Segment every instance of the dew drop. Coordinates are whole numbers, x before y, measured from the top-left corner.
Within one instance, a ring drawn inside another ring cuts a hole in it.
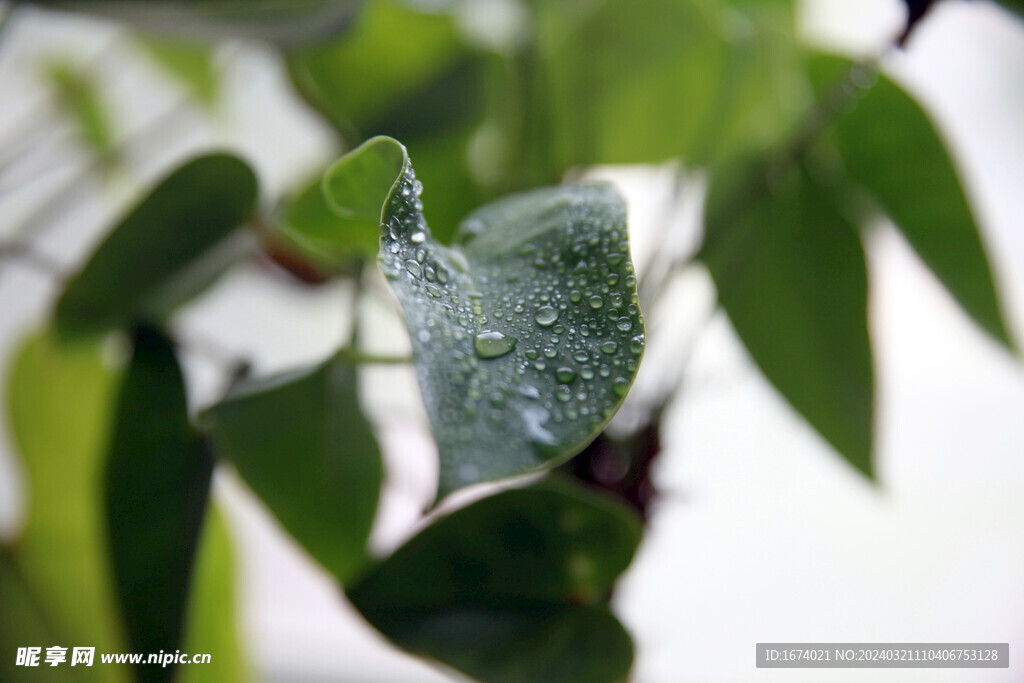
[[[620,398],[625,396],[629,388],[629,382],[625,378],[619,377],[613,382],[613,392]]]
[[[556,377],[557,381],[563,384],[569,384],[576,378],[576,374],[573,369],[566,367],[561,367],[556,370]]]
[[[422,269],[419,263],[414,260],[409,260],[405,261],[404,266],[406,270],[416,278],[420,278],[422,275]]]
[[[506,355],[515,348],[517,340],[498,331],[483,331],[475,336],[474,344],[476,353],[480,358],[487,359],[493,359]]]
[[[604,305],[604,301],[600,296],[594,295],[589,298],[588,302],[590,307],[595,310],[600,309]]]
[[[600,349],[603,353],[608,354],[614,354],[618,348],[618,344],[614,341],[609,340],[601,344]]]
[[[570,388],[566,385],[559,385],[556,390],[555,395],[556,399],[562,402],[568,402],[572,397],[572,392]]]
[[[538,309],[535,315],[535,320],[537,324],[543,327],[548,327],[554,324],[557,320],[559,316],[558,310],[550,306],[543,306]]]
[[[617,326],[620,331],[626,332],[632,329],[632,322],[629,317],[620,317],[617,322]]]

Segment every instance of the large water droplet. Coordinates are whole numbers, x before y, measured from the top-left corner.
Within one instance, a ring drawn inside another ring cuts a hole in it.
[[[558,310],[550,306],[543,306],[538,309],[535,315],[535,320],[537,324],[546,327],[553,325],[557,320],[559,316]]]
[[[515,348],[517,340],[498,331],[484,331],[477,334],[474,341],[475,351],[480,358],[487,359],[492,359],[500,357],[509,353]]]
[[[600,296],[594,295],[589,298],[588,302],[591,308],[596,310],[601,308],[604,304],[603,300]]]
[[[614,341],[609,340],[601,344],[600,349],[603,353],[608,354],[614,354],[618,348],[618,344]]]
[[[576,375],[575,371],[573,369],[566,367],[561,367],[556,370],[556,377],[557,381],[563,384],[569,384],[575,379]]]
[[[632,321],[627,317],[620,317],[617,322],[617,326],[619,330],[625,332],[631,330],[632,326]]]
[[[404,264],[405,269],[416,278],[420,278],[422,275],[422,270],[420,264],[414,260],[407,260]]]

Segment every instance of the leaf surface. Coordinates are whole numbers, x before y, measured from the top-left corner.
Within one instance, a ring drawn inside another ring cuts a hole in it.
[[[213,463],[208,447],[190,427],[181,372],[171,344],[156,331],[141,327],[136,330],[133,356],[120,392],[106,470],[106,508],[114,573],[131,649],[142,653],[171,652],[181,649],[191,581],[201,525],[209,494]],[[139,680],[169,681],[176,668],[141,665],[135,669]]]
[[[610,185],[598,184],[547,188],[499,200],[472,213],[459,227],[460,246],[446,247],[434,240],[422,214],[421,188],[406,157],[396,172],[381,215],[380,265],[400,301],[412,341],[420,389],[439,450],[441,496],[465,485],[555,466],[578,452],[599,432],[621,404],[637,371],[645,340],[626,232],[624,202]],[[380,153],[395,162],[394,150],[403,148],[390,138],[376,138],[331,168],[325,177],[325,191],[336,210],[347,205],[351,158]]]
[[[366,543],[374,519],[382,476],[381,455],[371,427],[359,408],[355,367],[339,356],[309,371],[271,378],[239,389],[204,415],[218,454],[234,463],[241,476],[266,504],[289,533],[329,571],[345,584],[362,568],[366,558]]]
[[[617,504],[562,481],[549,481],[528,488],[506,491],[467,506],[433,523],[385,560],[349,592],[350,599],[374,626],[406,650],[439,660],[483,681],[625,681],[632,661],[632,645],[628,634],[606,608],[607,595],[619,574],[628,566],[640,537],[638,518]]]
[[[889,78],[857,68],[861,84],[847,83],[856,93],[833,118],[834,140],[839,149],[847,174],[871,193],[920,256],[961,306],[981,328],[1008,348],[1013,347],[1002,313],[990,265],[984,248],[976,218],[968,200],[955,163],[940,135],[924,110],[904,91]],[[852,67],[852,63],[839,58],[820,56],[814,70],[819,74],[842,72]],[[831,84],[818,77],[819,89]]]
[[[867,325],[867,278],[865,260],[858,233],[839,212],[832,188],[814,185],[802,170],[792,166],[779,172],[756,162],[732,174],[722,172],[711,185],[706,216],[706,235],[701,257],[714,279],[720,302],[756,363],[781,393],[854,467],[872,477],[873,366]]]
[[[157,185],[155,189],[127,214],[100,245],[79,273],[70,280],[57,304],[56,319],[58,329],[64,334],[88,334],[158,318],[202,289],[224,271],[235,251],[226,239],[246,219],[254,208],[257,196],[256,178],[249,166],[236,157],[225,154],[213,154],[196,158],[180,167]]]

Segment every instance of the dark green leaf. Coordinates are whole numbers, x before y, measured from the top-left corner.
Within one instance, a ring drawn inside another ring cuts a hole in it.
[[[801,414],[854,466],[869,477],[873,475],[871,460],[872,440],[873,369],[867,326],[867,284],[864,254],[856,231],[837,210],[831,188],[813,185],[803,172],[791,166],[780,172],[755,163],[735,173],[721,173],[712,183],[706,215],[706,236],[702,256],[715,281],[719,298],[738,334],[766,376]]]
[[[640,523],[630,512],[607,499],[561,482],[548,481],[530,488],[506,491],[482,500],[438,520],[381,563],[348,593],[351,600],[370,622],[401,647],[438,660],[484,681],[617,681],[626,679],[632,659],[632,646],[628,635],[604,604],[617,576],[628,566],[640,538]]]
[[[374,519],[382,475],[381,457],[373,432],[359,408],[355,367],[339,356],[309,371],[274,378],[241,388],[207,413],[206,418],[218,454],[232,461],[241,475],[267,505],[289,533],[344,584],[362,568],[366,558],[365,544]]]
[[[140,652],[172,652],[180,648],[199,532],[208,497],[213,462],[207,446],[190,428],[181,372],[171,344],[154,330],[139,327],[135,334],[133,355],[119,398],[106,473],[106,496],[110,543],[116,580],[131,649]],[[169,681],[175,669],[141,665],[135,670],[139,680]]]
[[[105,520],[101,504],[103,467],[110,413],[119,375],[101,362],[98,343],[62,344],[52,331],[28,339],[11,367],[8,401],[11,433],[25,467],[28,506],[24,531],[9,547],[10,572],[4,570],[4,581],[19,581],[18,593],[4,593],[4,621],[16,602],[33,615],[33,621],[14,624],[20,637],[16,643],[3,636],[4,660],[19,646],[65,644],[97,647],[97,651],[124,651],[106,544]],[[130,673],[123,667],[83,669],[82,680],[124,681]],[[23,639],[33,632],[30,623],[43,624],[55,641],[32,643]]]
[[[136,37],[136,42],[153,61],[169,75],[182,84],[198,101],[207,106],[211,106],[217,98],[220,83],[214,62],[213,48],[206,44],[190,42],[149,35]]]
[[[159,317],[203,288],[222,272],[234,255],[233,244],[225,239],[247,218],[254,208],[257,192],[256,177],[246,164],[235,156],[216,154],[193,159],[168,176],[117,225],[78,274],[71,279],[57,305],[57,325],[60,332],[75,334],[100,332],[137,321]]]
[[[968,314],[986,331],[1010,349],[1013,345],[1001,313],[998,297],[975,217],[966,196],[954,162],[934,126],[920,106],[891,80],[858,67],[857,78],[847,80],[846,87],[853,92],[834,119],[834,136],[849,175],[871,193],[918,253]],[[816,73],[834,73],[839,69],[848,70],[853,64],[839,58],[819,57]],[[818,78],[819,90],[833,84]]]
[[[442,495],[465,485],[554,466],[576,453],[597,434],[620,405],[634,377],[644,345],[643,319],[638,308],[625,225],[625,206],[615,189],[605,184],[557,187],[510,197],[487,206],[470,215],[460,228],[464,246],[445,247],[434,240],[421,214],[420,186],[407,159],[387,196],[381,219],[381,265],[402,305],[412,341],[420,388],[440,454],[440,491]],[[394,151],[404,149],[389,138],[375,138],[331,168],[325,177],[325,190],[333,206],[345,207],[352,160],[371,153],[395,161]]]
[[[1024,19],[1024,0],[995,0],[998,4],[1016,14],[1018,18]]]
[[[342,32],[353,19],[362,4],[362,0],[309,0],[286,2],[279,0],[193,0],[186,2],[171,0],[15,0],[51,8],[90,13],[130,23],[146,30],[196,38],[211,39],[231,36],[266,40],[286,47],[324,39]]]

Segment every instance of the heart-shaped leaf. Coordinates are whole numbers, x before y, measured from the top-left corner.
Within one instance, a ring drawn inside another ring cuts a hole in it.
[[[189,426],[183,379],[171,342],[154,330],[140,327],[136,330],[133,355],[119,397],[106,474],[106,496],[110,546],[112,551],[115,576],[131,648],[140,652],[173,651],[181,647],[194,562],[214,464],[208,446]],[[175,669],[141,666],[136,670],[140,680],[169,681]]]
[[[286,47],[320,40],[340,33],[355,18],[363,0],[305,0],[301,2],[284,2],[277,0],[194,0],[187,2],[168,0],[16,0],[51,8],[90,13],[129,23],[146,30],[196,38],[211,39],[226,37],[239,37],[266,40]]]
[[[402,306],[413,347],[418,381],[440,455],[440,491],[442,495],[463,486],[554,466],[572,456],[596,436],[621,403],[635,375],[645,340],[626,232],[624,202],[609,184],[596,184],[547,188],[497,201],[468,216],[459,229],[463,244],[449,248],[435,241],[422,216],[421,187],[402,146],[390,138],[374,138],[335,164],[325,176],[325,193],[336,211],[346,210],[349,202],[368,203],[367,197],[349,194],[366,154],[390,163],[392,183],[382,197],[380,264]]]
[[[605,498],[562,481],[547,481],[531,487],[506,491],[482,500],[438,520],[385,560],[349,591],[349,598],[373,625],[403,648],[439,660],[484,681],[618,681],[626,679],[632,660],[631,639],[605,605],[616,577],[628,566],[640,538],[640,523],[633,513]]]
[[[254,208],[257,196],[257,181],[250,167],[237,157],[225,154],[214,154],[193,159],[169,175],[117,225],[78,274],[71,279],[57,304],[56,323],[62,333],[83,334],[99,332],[138,321],[158,318],[208,285],[221,274],[235,252],[225,239],[243,222]]]
[[[382,475],[381,459],[375,436],[358,403],[355,367],[339,356],[309,371],[269,379],[243,386],[204,415],[219,456],[229,459],[287,530],[322,564],[345,584],[362,568],[366,556],[365,545],[374,519]]]

